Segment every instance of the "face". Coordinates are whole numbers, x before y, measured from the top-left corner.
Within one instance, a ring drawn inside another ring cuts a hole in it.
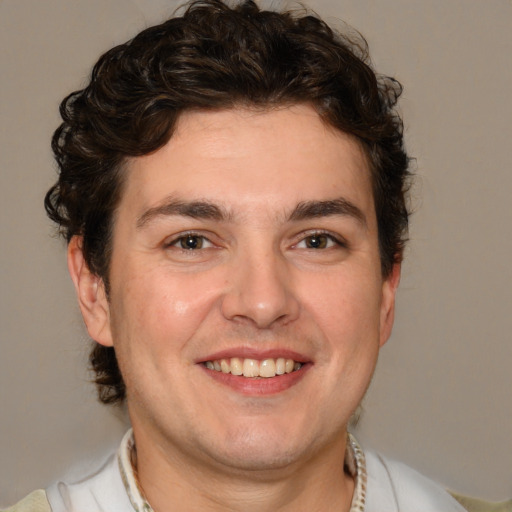
[[[136,437],[148,439],[191,460],[230,468],[261,469],[284,466],[303,460],[344,439],[347,422],[367,389],[380,347],[386,341],[391,328],[398,271],[385,281],[381,276],[376,222],[368,166],[362,149],[354,139],[325,125],[310,106],[296,106],[266,111],[236,110],[184,113],[169,144],[150,155],[134,158],[127,163],[125,187],[115,220],[108,303],[101,291],[101,282],[89,286],[90,305],[82,307],[91,336],[104,345],[114,345],[128,392],[128,406]]]

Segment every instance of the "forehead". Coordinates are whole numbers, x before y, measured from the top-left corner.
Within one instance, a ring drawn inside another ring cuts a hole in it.
[[[302,201],[321,200],[344,197],[363,210],[373,210],[373,204],[368,163],[363,149],[356,139],[325,124],[313,108],[305,105],[260,111],[250,109],[186,112],[179,119],[172,137],[164,147],[149,155],[133,158],[128,161],[125,188],[121,203],[128,203],[136,210],[151,208],[171,195],[184,200],[208,200],[224,206],[231,211],[241,213],[264,207],[273,212],[293,207]]]

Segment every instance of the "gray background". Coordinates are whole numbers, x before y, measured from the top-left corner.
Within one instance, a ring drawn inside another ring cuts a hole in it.
[[[367,36],[377,70],[395,76],[406,85],[403,102],[408,148],[417,159],[418,181],[413,193],[415,212],[398,303],[395,331],[382,353],[376,376],[366,401],[358,435],[367,444],[404,461],[457,491],[497,500],[512,496],[512,345],[511,341],[512,271],[511,151],[512,139],[512,2],[508,0],[312,0],[308,4],[328,19],[342,18]],[[64,245],[50,237],[51,227],[42,210],[42,196],[55,177],[48,139],[59,122],[57,106],[64,95],[82,85],[99,53],[171,13],[176,3],[168,0],[0,0],[0,169],[1,246],[0,461],[0,505],[6,505],[64,473],[78,474],[117,442],[126,427],[122,415],[97,404],[85,367],[88,345],[66,270]]]

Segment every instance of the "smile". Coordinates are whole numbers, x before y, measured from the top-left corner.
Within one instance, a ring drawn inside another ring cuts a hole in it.
[[[294,361],[293,359],[281,358],[268,358],[260,361],[256,359],[232,357],[234,358],[226,358],[210,361],[203,363],[205,367],[211,370],[228,374],[250,378],[270,378],[291,373],[298,370],[302,367],[302,363]]]

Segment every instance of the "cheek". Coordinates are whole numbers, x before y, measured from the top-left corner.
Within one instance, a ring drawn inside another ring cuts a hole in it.
[[[380,303],[381,289],[378,281],[371,279],[362,275],[354,278],[354,273],[341,273],[314,280],[314,284],[306,288],[310,290],[303,298],[303,304],[305,309],[313,318],[316,325],[322,332],[323,337],[327,340],[331,350],[330,357],[347,360],[349,354],[364,353],[378,346],[380,328]]]
[[[197,275],[178,275],[163,271],[155,271],[143,272],[139,271],[135,277],[125,279],[112,293],[112,315],[111,322],[114,327],[114,340],[119,345],[128,345],[125,349],[134,351],[144,346],[146,351],[157,352],[168,348],[171,343],[175,353],[192,337],[213,309],[219,292],[219,287],[211,276]],[[125,275],[134,275],[127,271]]]
[[[304,302],[322,318],[324,323],[334,330],[350,330],[363,332],[368,328],[378,325],[382,290],[378,283],[364,276],[359,279],[348,273],[340,273],[336,275],[331,275],[321,279],[317,278],[304,289],[309,291],[304,294]]]

